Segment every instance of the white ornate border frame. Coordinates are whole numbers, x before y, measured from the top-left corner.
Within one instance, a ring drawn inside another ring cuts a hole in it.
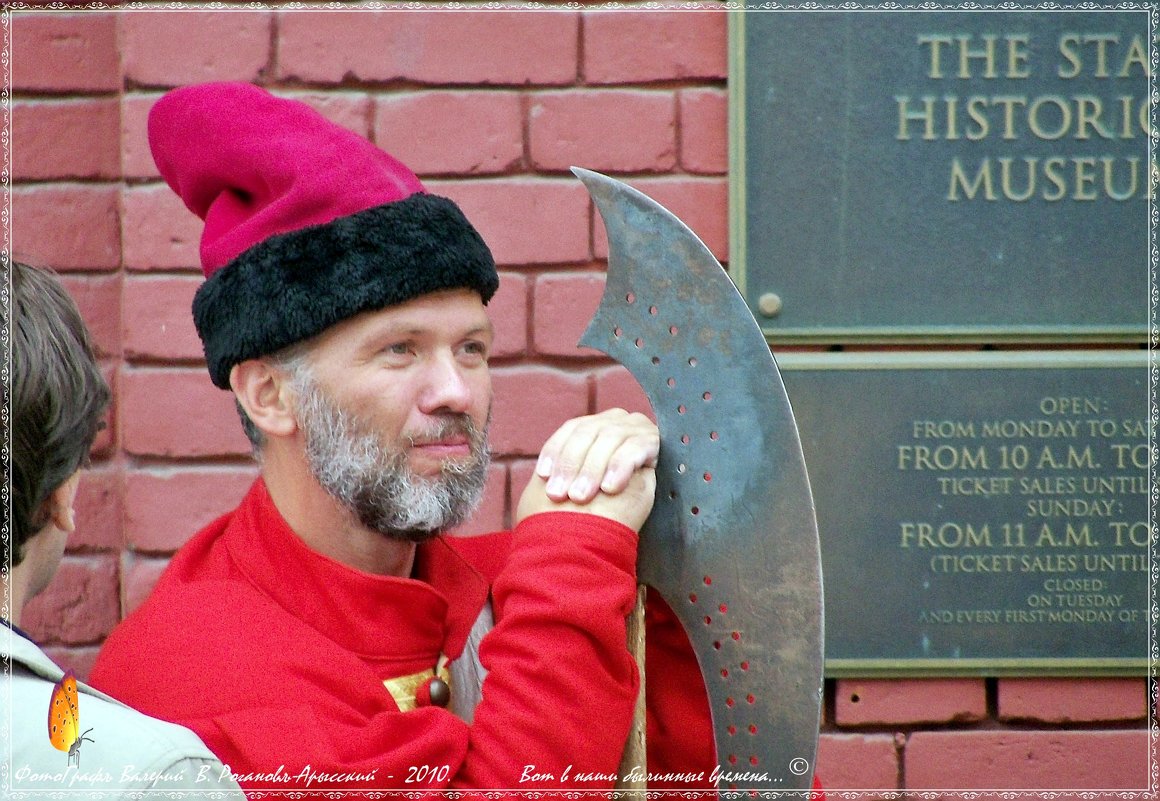
[[[1150,113],[1152,136],[1148,144],[1152,164],[1156,164],[1160,98],[1156,78],[1160,62],[1155,38],[1160,26],[1160,0],[1145,2],[970,2],[949,3],[931,2],[834,3],[804,2],[623,2],[589,3],[497,2],[369,2],[279,3],[132,2],[114,5],[101,2],[33,4],[18,2],[0,4],[0,71],[3,81],[0,91],[2,163],[0,167],[0,263],[3,267],[3,280],[0,284],[0,378],[4,388],[0,409],[0,464],[4,478],[0,491],[4,514],[0,521],[0,539],[10,542],[11,458],[9,387],[11,375],[10,286],[9,260],[12,256],[12,66],[12,12],[157,11],[208,11],[239,12],[261,10],[296,11],[348,10],[433,11],[556,11],[560,10],[687,11],[863,11],[1139,11],[1149,13]],[[995,798],[1010,801],[1021,798],[1144,799],[1160,799],[1157,711],[1160,700],[1157,683],[1160,649],[1156,634],[1160,613],[1156,592],[1160,581],[1160,560],[1157,553],[1157,513],[1160,508],[1155,431],[1159,422],[1157,392],[1160,387],[1160,363],[1156,360],[1160,342],[1160,285],[1158,281],[1160,213],[1153,198],[1148,201],[1149,227],[1148,327],[1149,513],[1152,526],[1149,554],[1149,607],[1148,676],[1149,724],[1148,787],[1129,790],[1018,790],[984,789],[942,790],[826,790],[828,799],[937,799],[951,797],[972,801]],[[0,763],[0,786],[11,799],[99,797],[110,797],[121,793],[84,790],[63,790],[48,794],[11,791],[8,772],[12,755],[11,682],[6,682],[0,722],[0,752],[8,757]],[[555,793],[517,790],[442,791],[444,798],[457,799],[466,793],[491,800],[517,796],[531,800],[545,798],[587,799],[593,797],[641,799],[641,793],[577,790]],[[740,790],[715,793],[700,791],[645,792],[645,798],[730,799],[809,797],[807,793],[759,790]],[[396,799],[431,798],[432,792],[364,791],[322,793],[325,798]],[[131,797],[222,798],[221,792],[164,792],[134,793]],[[266,790],[247,793],[250,799],[302,797],[295,791]],[[11,617],[11,598],[6,594],[0,598],[0,616]],[[0,626],[0,635],[11,644],[12,630]],[[1160,177],[1155,169],[1151,176],[1154,197]],[[5,657],[1,669],[10,676],[11,664]]]
[[[0,268],[3,274],[0,285],[0,384],[3,390],[0,396],[0,467],[4,480],[0,486],[0,505],[4,509],[0,521],[0,537],[7,547],[11,542],[11,428],[9,388],[11,384],[11,273],[9,266],[12,250],[11,201],[11,13],[6,6],[0,10],[2,45],[0,52],[0,75],[3,79],[0,88],[0,110],[2,117],[0,124],[0,143],[3,149],[3,161],[0,168]],[[6,757],[0,764],[0,788],[9,788],[11,780],[9,774],[12,753],[11,682],[5,680],[1,692],[4,696],[0,701],[0,750]],[[0,628],[0,637],[5,639],[4,655],[0,659],[4,676],[11,675],[11,664],[8,655],[11,651],[12,631],[6,626]],[[0,600],[0,618],[11,619],[11,597],[6,585]],[[0,569],[7,573],[11,566],[11,559],[8,555]]]

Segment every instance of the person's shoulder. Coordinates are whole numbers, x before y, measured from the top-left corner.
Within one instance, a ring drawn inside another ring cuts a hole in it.
[[[103,643],[91,675],[96,687],[131,705],[152,713],[157,697],[200,696],[213,689],[221,671],[248,663],[257,670],[255,651],[267,644],[266,625],[255,627],[252,620],[279,621],[285,613],[246,582],[237,578],[215,578],[196,581],[160,581],[148,599],[117,625]]]
[[[116,650],[127,640],[147,648],[160,648],[174,637],[184,640],[194,639],[204,627],[200,622],[211,621],[226,625],[237,618],[228,612],[254,595],[254,589],[237,572],[223,540],[237,509],[221,516],[194,534],[176,553],[142,601],[115,627],[103,650]]]
[[[123,704],[85,684],[78,683],[78,706],[81,712],[82,730],[92,728],[94,741],[99,734],[102,741],[108,741],[118,751],[125,762],[142,766],[173,762],[183,759],[216,759],[211,751],[194,732],[185,727],[147,715]],[[165,677],[157,677],[161,682]]]
[[[82,784],[74,789],[100,790],[102,797],[119,798],[118,791],[128,789],[170,788],[237,789],[229,775],[223,775],[221,763],[195,733],[179,725],[145,715],[96,690],[83,681],[78,681],[76,698],[78,775]],[[14,787],[36,793],[60,789],[69,765],[73,764],[72,757],[51,748],[43,725],[64,672],[34,646],[14,652],[11,675],[5,676],[13,702],[11,713],[13,737],[10,768]]]
[[[143,677],[148,672],[170,675],[173,686],[200,685],[210,672],[237,659],[238,643],[264,640],[265,627],[253,627],[253,620],[260,619],[270,623],[281,619],[285,613],[248,583],[237,579],[215,579],[190,583],[160,583],[147,601],[132,612],[114,628],[102,646],[93,674],[98,688],[118,687],[109,676],[118,676],[117,682],[124,681],[126,676],[134,676],[134,683],[166,682],[166,675]]]

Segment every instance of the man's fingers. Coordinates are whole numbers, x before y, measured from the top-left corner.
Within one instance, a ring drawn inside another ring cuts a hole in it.
[[[598,489],[608,457],[615,448],[617,437],[610,442],[610,435],[600,423],[590,416],[571,421],[561,428],[562,436],[554,435],[550,442],[551,450],[546,444],[545,451],[551,461],[550,474],[547,478],[547,495],[557,501],[567,498],[581,502],[591,499]]]
[[[626,471],[620,463],[624,461],[623,457],[616,462],[616,455],[622,450],[624,442],[619,431],[603,430],[597,434],[595,439],[587,451],[584,462],[576,477],[571,482],[567,495],[572,500],[582,504],[589,501],[600,491],[614,493],[621,491],[631,472],[631,467]],[[610,472],[625,473],[623,477],[618,476],[614,481],[610,481]]]
[[[562,448],[572,434],[578,424],[579,419],[573,419],[565,422],[549,438],[542,447],[535,471],[536,475],[546,480],[550,478],[557,465],[557,459]]]
[[[567,499],[580,503],[588,502],[600,492],[615,494],[623,491],[636,470],[644,466],[655,467],[659,448],[659,437],[655,424],[643,415],[629,413],[621,409],[612,409],[601,413],[571,420],[562,425],[545,443],[535,469],[536,475],[546,480],[546,494],[555,501]]]
[[[600,485],[601,491],[610,494],[616,494],[624,490],[635,473],[642,468],[655,468],[658,454],[658,441],[655,435],[642,434],[630,437],[621,442],[618,448],[609,456]]]
[[[518,504],[516,520],[517,524],[528,517],[542,512],[555,511],[571,511],[597,515],[617,521],[639,532],[652,509],[656,484],[655,471],[648,466],[634,472],[622,492],[616,495],[597,493],[593,499],[584,503],[579,503],[567,497],[558,501],[552,500],[546,495],[544,479],[533,475]]]

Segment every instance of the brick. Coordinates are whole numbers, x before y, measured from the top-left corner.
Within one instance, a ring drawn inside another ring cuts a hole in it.
[[[119,619],[117,558],[111,556],[66,556],[48,587],[25,606],[21,624],[37,642],[60,643],[71,645],[93,644],[102,641]]]
[[[123,613],[125,617],[139,607],[147,598],[168,565],[168,559],[126,555],[124,573],[124,584],[122,588],[122,597]]]
[[[430,181],[425,183],[431,192],[449,197],[459,205],[487,242],[499,265],[568,264],[588,261],[591,255],[589,236],[589,198],[583,186],[576,180],[497,179],[491,180],[454,182]]]
[[[836,687],[835,721],[840,726],[881,725],[960,722],[981,720],[987,715],[985,685],[983,679],[958,679],[838,680]]]
[[[124,450],[132,455],[175,457],[237,456],[250,454],[249,444],[241,430],[232,394],[215,388],[204,369],[140,368],[124,370],[120,375],[120,420]]]
[[[586,377],[544,367],[522,367],[493,369],[492,375],[495,398],[490,440],[496,455],[537,455],[544,442],[564,421],[588,413],[588,390]]]
[[[1143,719],[1147,712],[1147,686],[1145,680],[1134,678],[1109,678],[1091,679],[1069,678],[1014,678],[1000,680],[998,684],[998,711],[1000,719],[1010,721],[1033,721],[1056,724],[1082,722],[1125,721]]]
[[[506,466],[501,464],[492,464],[489,468],[484,493],[479,506],[469,519],[449,532],[450,536],[466,537],[506,530],[507,472]]]
[[[726,179],[706,178],[645,178],[626,181],[632,186],[655,200],[679,218],[701,239],[715,257],[722,262],[728,262],[728,187]],[[594,250],[599,258],[607,258],[607,236],[602,222],[597,221],[594,228]]]
[[[605,286],[605,277],[602,272],[546,274],[537,278],[533,290],[533,348],[537,354],[576,358],[592,358],[603,355],[595,349],[577,347],[578,342],[599,305]]]
[[[12,190],[12,230],[15,258],[35,265],[52,267],[57,270],[82,269],[107,270],[120,266],[119,192],[116,187],[100,185],[55,184],[43,186],[19,188]]]
[[[117,356],[121,353],[121,278],[119,274],[109,275],[70,274],[60,276],[61,283],[76,304],[89,331],[93,345],[98,357]]]
[[[211,81],[256,81],[264,75],[270,60],[272,16],[267,12],[239,12],[223,13],[211,11],[188,12],[142,12],[126,14],[121,17],[122,34],[121,39],[124,76],[139,86],[174,86]]]
[[[124,283],[123,316],[124,351],[127,358],[147,358],[174,361],[203,359],[203,349],[193,322],[191,306],[196,291],[205,281],[199,274],[186,276],[131,275]]]
[[[662,91],[574,90],[538,93],[533,97],[529,110],[529,151],[532,165],[541,170],[567,170],[573,165],[605,172],[668,172],[676,163],[676,103],[672,92]]]
[[[680,137],[680,164],[688,172],[696,174],[723,175],[728,172],[728,105],[727,92],[723,89],[691,89],[679,91],[678,98]]]
[[[121,166],[123,175],[128,178],[149,179],[160,177],[149,148],[148,139],[148,113],[160,97],[162,93],[139,93],[122,96],[120,117],[121,131]]]
[[[193,268],[200,267],[199,245],[203,226],[202,221],[185,207],[180,198],[165,184],[126,188],[123,199],[123,234],[125,267],[136,270]]]
[[[278,92],[282,96],[300,101],[311,107],[333,123],[353,132],[364,138],[370,139],[372,134],[372,123],[373,101],[366,92]]]
[[[30,180],[84,178],[117,178],[120,173],[120,105],[115,99],[86,99],[82,100],[19,101],[12,104],[12,129],[11,168],[15,180]]]
[[[1107,731],[1015,731],[917,732],[909,737],[903,756],[907,789],[1064,789],[1069,790],[1146,788],[1148,784],[1148,730]]]
[[[220,516],[235,508],[249,489],[258,473],[256,468],[196,468],[161,470],[131,470],[125,476],[125,510],[124,527],[126,543],[137,553],[168,554],[177,550],[196,532]]]
[[[521,96],[515,92],[493,91],[427,91],[386,95],[377,99],[374,127],[374,141],[420,175],[487,174],[507,172],[521,166],[523,159],[523,114]]]
[[[123,509],[122,505],[123,481],[120,469],[105,467],[82,472],[74,507],[76,528],[68,538],[68,552],[112,551],[119,550],[123,542]]]
[[[642,12],[590,11],[583,14],[583,78],[589,84],[631,83],[688,79],[724,79],[727,74],[727,45],[726,12],[689,12],[651,10]]]
[[[829,791],[848,789],[869,790],[891,790],[899,788],[899,756],[893,736],[882,734],[822,734],[819,739],[816,772],[825,789]]]
[[[11,21],[12,88],[16,90],[43,91],[111,92],[121,87],[120,59],[118,47],[117,14],[111,12],[74,14],[12,12]]]
[[[528,278],[518,273],[504,272],[500,274],[500,286],[488,305],[488,314],[496,331],[491,355],[493,359],[511,358],[525,354],[528,348]]]
[[[599,412],[611,408],[622,408],[632,412],[638,412],[647,416],[655,422],[655,416],[650,401],[636,380],[626,368],[618,365],[597,372],[595,379],[595,407]]]
[[[279,14],[278,77],[316,83],[333,83],[351,79],[365,81],[407,80],[421,83],[483,85],[559,85],[573,83],[577,74],[578,17],[571,13],[476,12],[460,10],[453,13],[438,12],[322,13],[291,12]]]
[[[79,680],[87,682],[93,666],[99,652],[99,646],[83,646],[79,647],[57,646],[51,646],[44,649],[49,658],[65,671],[72,670]]]

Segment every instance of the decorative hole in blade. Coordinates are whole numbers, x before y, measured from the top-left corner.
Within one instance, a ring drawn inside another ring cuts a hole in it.
[[[742,647],[742,632],[726,625],[731,606],[731,600],[717,596],[712,575],[704,575],[697,590],[688,593],[689,603],[710,613],[702,612],[701,619],[705,627],[719,631],[722,638],[713,640],[712,647],[720,654],[716,671],[718,687],[706,687],[710,695],[717,695],[732,721],[727,723],[723,729],[731,739],[743,731],[748,737],[757,737],[759,728],[750,716],[758,698],[744,686],[744,677],[751,669],[751,660]],[[756,768],[761,760],[755,755],[740,756],[736,753],[726,754],[726,761],[731,767],[745,762]],[[701,477],[704,482],[711,482],[711,475],[706,472]],[[743,697],[736,695],[734,687],[746,693]]]

